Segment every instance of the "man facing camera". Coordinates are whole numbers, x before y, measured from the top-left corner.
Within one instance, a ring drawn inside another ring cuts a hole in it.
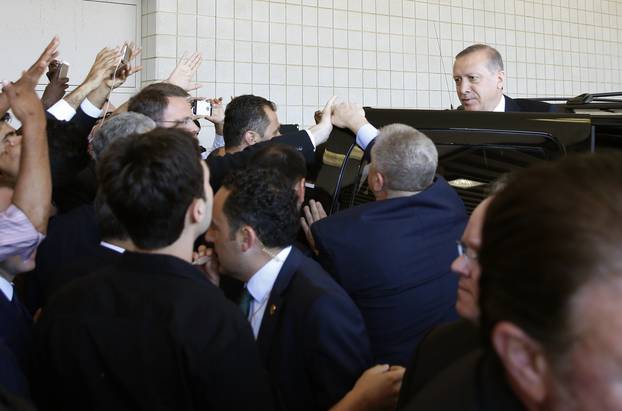
[[[141,410],[174,409],[179,410],[272,409],[272,399],[248,324],[239,312],[201,272],[190,264],[193,244],[197,237],[207,230],[211,220],[212,198],[208,169],[201,159],[198,144],[191,134],[175,128],[159,128],[144,134],[117,140],[108,147],[98,163],[100,189],[115,216],[124,227],[132,240],[135,252],[127,251],[113,264],[75,281],[54,295],[44,310],[35,332],[35,375],[32,389],[41,410]]]
[[[469,111],[521,112],[547,112],[554,111],[552,105],[546,103],[524,99],[513,99],[504,95],[505,72],[502,58],[499,52],[493,47],[482,44],[476,44],[468,47],[456,55],[453,70],[453,76],[456,86],[456,92],[464,110]]]
[[[243,281],[245,286],[239,307],[251,324],[260,352],[270,376],[278,400],[285,410],[326,410],[341,400],[372,361],[368,337],[360,313],[349,297],[316,262],[306,257],[292,245],[299,228],[299,208],[298,195],[287,178],[275,170],[261,168],[232,173],[215,196],[212,224],[207,235],[208,241],[213,241],[221,272]]]
[[[307,217],[322,265],[350,295],[363,314],[370,337],[375,361],[406,365],[419,341],[432,326],[457,319],[454,307],[456,299],[457,280],[450,270],[451,261],[456,257],[456,241],[460,238],[466,219],[464,206],[457,194],[442,177],[436,176],[437,162],[437,151],[432,141],[422,133],[406,125],[394,124],[382,128],[371,149],[371,163],[368,178],[369,186],[377,201],[358,206],[321,219],[322,209],[312,202]]]

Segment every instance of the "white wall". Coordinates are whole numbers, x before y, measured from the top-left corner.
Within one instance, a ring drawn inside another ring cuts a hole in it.
[[[312,114],[330,95],[335,94],[373,106],[384,107],[448,108],[450,103],[457,104],[451,77],[452,56],[473,42],[485,42],[498,48],[506,61],[507,93],[513,96],[571,96],[586,92],[622,91],[622,0],[544,0],[522,1],[500,0],[164,0],[51,0],[1,0],[4,21],[0,26],[4,56],[0,77],[12,79],[33,60],[33,56],[56,32],[62,36],[61,56],[72,64],[70,75],[73,84],[83,76],[98,49],[131,38],[142,43],[144,72],[113,96],[113,101],[132,95],[138,85],[166,77],[184,50],[202,52],[205,59],[196,79],[206,85],[196,95],[229,97],[243,93],[254,93],[270,98],[278,104],[281,123],[312,123]]]
[[[485,42],[498,48],[506,61],[507,91],[510,96],[573,96],[584,92],[622,91],[622,0],[542,0],[526,1],[494,0],[280,0],[143,0],[143,40],[149,60],[145,75],[148,80],[163,78],[184,50],[199,50],[205,59],[197,79],[206,85],[198,94],[228,97],[244,93],[254,93],[270,98],[278,104],[281,122],[304,124],[312,122],[312,113],[333,93],[371,106],[386,107],[448,108],[450,103],[457,104],[451,74],[453,56],[467,45],[477,42]]]
[[[0,67],[0,77],[9,80],[18,78],[22,70],[30,66],[55,34],[60,36],[61,41],[59,58],[70,63],[69,76],[71,90],[84,79],[98,51],[107,46],[112,47],[129,40],[140,44],[140,26],[141,4],[140,0],[101,0],[97,1],[83,0],[0,0],[2,19],[0,26],[0,36],[3,40],[2,54],[3,58]],[[138,90],[141,83],[140,73],[138,77],[131,78],[110,97],[114,104],[124,101]],[[37,88],[40,92],[48,82],[44,76]]]

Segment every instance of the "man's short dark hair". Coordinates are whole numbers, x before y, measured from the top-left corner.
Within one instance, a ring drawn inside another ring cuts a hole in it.
[[[480,290],[481,325],[488,340],[495,325],[502,320],[514,323],[543,345],[545,352],[551,354],[553,360],[562,358],[572,340],[571,312],[573,297],[588,283],[622,275],[622,189],[622,153],[590,154],[567,158],[557,163],[545,163],[518,173],[502,191],[496,195],[488,208],[482,234],[482,247],[479,255],[482,271]]]
[[[236,147],[242,144],[243,135],[248,131],[254,131],[263,137],[270,121],[265,111],[266,107],[276,112],[276,105],[272,102],[262,97],[253,95],[242,95],[236,97],[227,104],[225,112],[225,117],[223,135],[226,147],[231,148]]]
[[[292,186],[306,176],[307,171],[304,156],[297,150],[291,146],[280,144],[269,144],[256,151],[250,161],[250,167],[255,168],[264,168],[276,170],[286,177]]]
[[[144,88],[137,94],[131,98],[128,104],[128,111],[135,112],[145,115],[156,122],[161,121],[163,113],[168,105],[168,97],[183,97],[188,98],[189,94],[181,87],[168,83],[154,83]]]
[[[146,250],[162,248],[176,241],[184,228],[186,212],[192,201],[197,198],[205,198],[203,175],[199,148],[196,139],[186,131],[173,128],[157,128],[149,132],[114,141],[103,154],[97,166],[98,178],[102,192],[114,214],[125,228],[136,246]]]
[[[95,215],[102,240],[106,241],[115,240],[127,240],[128,236],[126,231],[122,224],[118,220],[106,202],[105,197],[101,191],[99,190],[94,202]]]
[[[480,51],[486,51],[488,58],[488,62],[487,66],[491,72],[501,71],[504,70],[504,66],[502,58],[500,53],[494,48],[488,45],[482,44],[475,44],[466,48],[456,55],[455,59],[458,59],[469,54]]]
[[[285,247],[292,244],[299,230],[299,212],[296,193],[290,183],[289,179],[276,170],[263,168],[240,170],[230,174],[224,181],[223,186],[230,192],[223,206],[223,211],[227,218],[232,237],[244,225],[248,225],[254,229],[259,239],[265,247]]]

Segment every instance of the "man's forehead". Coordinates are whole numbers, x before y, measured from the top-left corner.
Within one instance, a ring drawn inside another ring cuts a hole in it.
[[[479,50],[462,56],[455,60],[453,68],[455,73],[456,70],[463,71],[469,70],[473,71],[484,68],[491,72],[490,61],[490,57],[489,53],[484,50]]]

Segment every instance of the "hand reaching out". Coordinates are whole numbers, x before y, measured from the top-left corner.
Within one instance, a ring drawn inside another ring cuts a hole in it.
[[[126,64],[122,64],[110,77],[105,80],[105,83],[108,88],[114,89],[120,86],[132,75],[142,70],[142,66],[132,67],[131,63],[140,53],[142,49],[135,46],[133,42],[129,43],[126,43],[130,50],[129,60]]]
[[[192,264],[197,266],[204,272],[207,279],[213,284],[218,287],[220,282],[219,265],[217,256],[214,251],[213,248],[209,248],[204,245],[201,245],[196,252],[193,252],[193,260]]]
[[[32,66],[27,70],[23,72],[21,77],[15,83],[15,85],[22,85],[28,88],[34,89],[40,78],[44,74],[47,67],[58,55],[58,49],[60,42],[59,38],[55,36],[46,47],[42,53]],[[4,115],[9,109],[9,102],[5,93],[0,93],[0,117]]]
[[[328,217],[321,203],[312,199],[309,201],[309,205],[304,206],[303,210],[305,217],[301,217],[300,222],[310,247],[316,255],[320,252],[318,251],[310,228],[312,224],[322,219]]]
[[[201,84],[193,82],[194,77],[202,62],[202,55],[197,52],[188,55],[184,53],[177,65],[166,81],[167,82],[178,86],[187,91],[195,90],[201,87]]]
[[[332,122],[332,112],[334,103],[336,99],[336,96],[332,96],[328,101],[323,109],[320,121],[309,129],[315,141],[315,145],[317,146],[326,142],[328,139],[332,130],[333,125]]]
[[[58,71],[60,67],[60,62],[57,60],[53,60],[48,67],[48,71],[45,76],[48,78],[49,82],[44,91],[41,100],[45,109],[49,108],[63,97],[68,86],[69,77],[58,77]]]

